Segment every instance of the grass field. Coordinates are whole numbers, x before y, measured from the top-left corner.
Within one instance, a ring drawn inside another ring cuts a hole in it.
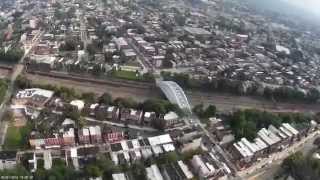
[[[11,150],[12,149],[24,149],[28,146],[28,142],[27,142],[29,134],[31,130],[30,126],[27,125],[23,127],[15,127],[11,125],[9,125],[6,136],[5,141],[3,147],[3,149]]]
[[[140,80],[141,78],[140,76],[136,76],[136,72],[128,71],[114,71],[113,76],[117,78],[129,80]]]

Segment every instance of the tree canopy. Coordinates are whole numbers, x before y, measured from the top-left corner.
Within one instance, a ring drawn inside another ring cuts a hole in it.
[[[108,104],[112,103],[112,97],[109,93],[105,93],[101,95],[98,100],[100,104],[104,104],[108,105]]]
[[[10,49],[6,51],[4,50],[6,49],[0,49],[0,61],[3,61],[9,63],[16,63],[20,60],[24,53],[24,51],[20,49]]]
[[[230,117],[230,125],[236,138],[239,139],[243,137],[245,137],[251,140],[253,140],[256,136],[257,131],[263,128],[268,128],[269,125],[275,125],[273,126],[278,127],[282,124],[280,123],[301,124],[309,123],[311,117],[307,115],[298,113],[273,113],[269,112],[250,109],[247,110],[239,110],[233,113]]]
[[[214,117],[216,114],[217,109],[216,108],[214,105],[210,105],[206,108],[205,109],[203,104],[199,104],[195,106],[194,105],[193,112],[200,118],[202,118],[207,119],[211,117]]]
[[[320,175],[320,160],[312,158],[313,157],[304,156],[301,152],[297,152],[297,153],[291,155],[283,161],[282,166],[282,167],[288,175],[291,175],[294,179],[299,180],[315,180],[319,179]]]

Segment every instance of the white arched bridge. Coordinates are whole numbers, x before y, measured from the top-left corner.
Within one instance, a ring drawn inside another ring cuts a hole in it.
[[[170,81],[159,81],[158,80],[157,85],[162,91],[170,102],[174,104],[177,104],[180,108],[188,111],[191,112],[191,108],[187,98],[183,90],[176,82]]]

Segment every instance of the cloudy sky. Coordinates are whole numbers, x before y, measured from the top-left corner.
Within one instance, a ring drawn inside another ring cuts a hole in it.
[[[286,1],[292,4],[303,8],[312,12],[313,13],[317,13],[315,14],[320,15],[320,0],[283,0]]]

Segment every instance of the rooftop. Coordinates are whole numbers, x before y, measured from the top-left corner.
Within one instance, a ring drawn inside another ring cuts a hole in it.
[[[184,27],[184,30],[193,35],[210,35],[212,34],[208,31],[202,28],[188,27]]]
[[[48,98],[51,98],[55,92],[51,91],[37,88],[33,88],[31,89],[27,89],[21,90],[16,94],[16,98],[30,98],[36,95],[41,96]]]

